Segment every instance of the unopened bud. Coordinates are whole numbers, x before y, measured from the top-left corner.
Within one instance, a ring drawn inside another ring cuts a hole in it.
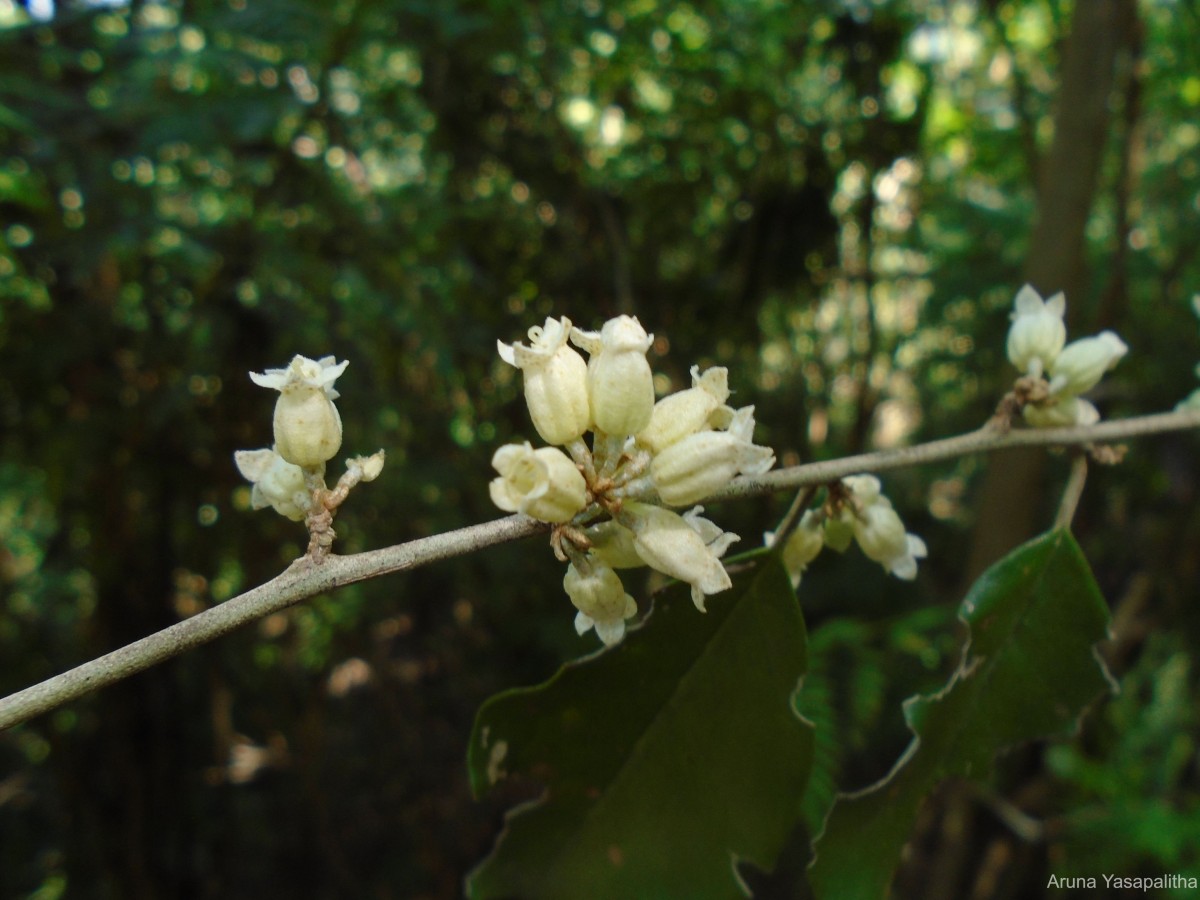
[[[552,445],[566,445],[582,435],[590,425],[590,409],[587,383],[588,368],[581,355],[567,343],[572,322],[565,317],[558,320],[547,318],[544,326],[529,328],[530,347],[519,343],[508,345],[498,342],[498,351],[504,361],[522,370],[525,397],[534,426],[543,440]]]
[[[256,384],[281,391],[274,412],[274,432],[276,449],[285,460],[299,466],[310,468],[323,464],[338,453],[342,438],[341,417],[332,401],[339,396],[332,386],[349,362],[335,364],[332,356],[316,361],[297,354],[286,369],[268,370],[262,374],[251,372],[250,376]]]
[[[1065,296],[1059,293],[1044,301],[1035,289],[1025,284],[1015,298],[1011,324],[1007,339],[1007,354],[1012,364],[1024,373],[1040,377],[1062,350],[1066,339],[1066,330],[1063,318],[1065,311]]]
[[[1100,421],[1100,414],[1096,407],[1088,401],[1077,397],[1068,396],[1056,402],[1044,405],[1026,405],[1023,410],[1023,417],[1028,424],[1036,428],[1055,427],[1090,426]]]
[[[699,368],[694,366],[691,371],[693,386],[663,398],[654,405],[649,423],[637,437],[638,443],[657,453],[685,438],[711,425],[710,420],[714,412],[727,402],[729,395],[727,368],[713,367],[700,374]]]
[[[569,565],[563,581],[564,589],[578,612],[575,623],[576,630],[581,635],[593,627],[605,645],[613,646],[623,638],[625,631],[625,620],[636,615],[637,607],[632,597],[625,592],[619,577],[611,567],[599,563],[591,564],[588,574],[581,574],[574,564]]]
[[[625,506],[635,537],[635,548],[646,564],[657,570],[691,585],[693,602],[701,612],[705,610],[705,596],[723,591],[731,586],[731,581],[717,555],[697,530],[676,513],[661,507],[629,501]]]
[[[1065,347],[1049,367],[1051,393],[1077,395],[1088,391],[1098,383],[1106,372],[1113,368],[1128,351],[1127,345],[1113,331],[1105,331],[1098,335],[1073,341]]]
[[[253,484],[251,495],[251,508],[260,509],[269,506],[285,517],[294,521],[302,520],[311,506],[312,498],[306,486],[304,473],[300,467],[286,461],[273,449],[235,451],[234,455],[237,468],[242,475]]]
[[[625,315],[606,321],[600,332],[584,332],[577,328],[572,329],[571,340],[590,354],[588,365],[588,386],[593,420],[596,428],[609,435],[619,436],[636,434],[644,429],[650,420],[654,404],[653,376],[645,354],[654,340],[635,318]]]

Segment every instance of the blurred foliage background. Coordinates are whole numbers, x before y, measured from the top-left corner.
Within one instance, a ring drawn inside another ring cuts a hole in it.
[[[57,4],[0,2],[0,693],[8,693],[165,626],[270,578],[303,550],[303,529],[268,512],[252,514],[231,453],[269,444],[273,400],[246,377],[301,353],[352,361],[339,384],[347,454],[387,448],[385,476],[355,493],[337,520],[342,553],[390,544],[495,517],[485,487],[495,446],[531,434],[516,379],[494,350],[552,314],[592,328],[614,313],[635,313],[658,338],[651,356],[662,392],[685,385],[690,365],[728,364],[738,404],[756,403],[761,437],[786,464],[946,436],[981,424],[1012,377],[1002,349],[1012,295],[1027,277],[1048,293],[1067,286],[1072,336],[1115,327],[1132,349],[1098,401],[1107,418],[1168,409],[1194,388],[1200,331],[1188,300],[1200,286],[1200,9],[1194,0],[971,0],[427,2],[417,0],[187,0]],[[577,638],[550,550],[531,540],[318,599],[0,736],[0,897],[453,897],[500,827],[505,802],[471,802],[462,759],[474,709],[495,690],[540,680],[596,642]],[[929,801],[895,894],[931,898],[1037,896],[1053,874],[1197,872],[1197,594],[1196,438],[1176,436],[1135,444],[1123,466],[1095,471],[1075,527],[1116,614],[1107,656],[1125,690],[1093,711],[1075,743],[1011,753],[987,790],[950,784]],[[932,551],[915,586],[892,581],[853,552],[816,563],[801,588],[814,659],[798,704],[822,729],[804,820],[816,830],[833,794],[882,777],[908,741],[898,702],[943,680],[958,656],[954,616],[974,547],[1012,516],[981,489],[987,460],[973,458],[887,477],[887,491]],[[722,505],[716,518],[750,543],[783,512],[789,497]],[[1016,497],[1040,530],[1050,522],[1066,462],[1054,457]],[[1067,204],[1044,200],[1088,159],[1096,170]],[[1036,253],[1079,262],[1054,284],[1027,265]],[[1054,144],[1069,113],[1088,114],[1091,132]],[[1069,86],[1062,76],[1070,52],[1093,69]],[[1093,17],[1113,40],[1071,40]],[[780,870],[803,869],[802,840]],[[794,896],[784,876],[764,889]]]

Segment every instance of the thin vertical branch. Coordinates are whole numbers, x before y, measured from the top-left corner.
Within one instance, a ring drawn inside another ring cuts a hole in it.
[[[1087,475],[1088,466],[1086,452],[1077,452],[1073,458],[1072,465],[1067,484],[1064,489],[1054,524],[1055,528],[1069,528],[1073,520],[1077,508],[1081,498]]]
[[[784,517],[772,535],[768,546],[772,549],[783,544],[794,530],[818,490],[819,485],[810,485],[800,489],[795,496]]]

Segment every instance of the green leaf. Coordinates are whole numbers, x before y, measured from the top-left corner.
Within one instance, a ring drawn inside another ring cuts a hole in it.
[[[566,665],[545,685],[505,692],[489,700],[478,713],[467,762],[476,796],[504,776],[534,777],[546,787],[542,800],[513,810],[493,852],[467,880],[471,898],[653,897],[724,898],[745,896],[733,864],[740,859],[769,870],[796,821],[811,759],[811,731],[793,712],[792,698],[807,661],[804,623],[787,575],[776,558],[764,558],[735,574],[733,589],[709,599],[707,615],[695,611],[686,585],[676,585],[658,595],[652,615],[618,647]]]
[[[865,900],[883,897],[921,803],[938,782],[949,776],[984,777],[998,751],[1023,741],[1072,733],[1085,706],[1112,687],[1107,673],[1094,651],[1094,644],[1106,637],[1109,613],[1084,556],[1069,531],[1061,530],[1048,533],[1018,548],[983,574],[961,605],[959,615],[969,629],[969,639],[958,669],[940,693],[910,699],[905,706],[906,719],[916,738],[885,780],[861,793],[842,799],[834,808],[817,843],[810,879],[818,900]]]

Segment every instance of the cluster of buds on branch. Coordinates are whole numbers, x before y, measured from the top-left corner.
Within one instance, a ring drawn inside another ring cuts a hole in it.
[[[728,589],[731,583],[720,557],[737,538],[701,516],[700,501],[722,489],[738,474],[762,474],[774,464],[773,450],[753,444],[753,407],[729,407],[728,371],[724,368],[692,369],[692,387],[656,401],[652,373],[646,355],[654,339],[634,317],[622,316],[607,321],[598,332],[580,330],[565,317],[528,330],[529,345],[497,343],[501,359],[522,371],[525,397],[536,432],[550,446],[534,449],[528,441],[500,446],[492,460],[498,475],[489,486],[492,499],[501,510],[522,513],[555,525],[552,541],[557,556],[568,564],[563,587],[577,611],[575,625],[580,635],[592,628],[607,646],[619,642],[637,608],[615,570],[645,565],[690,584],[695,607],[704,612],[706,596]],[[682,515],[667,507],[690,507]]]
[[[782,560],[797,587],[806,568],[826,545],[840,554],[856,540],[864,555],[883,566],[886,571],[902,580],[914,580],[918,570],[917,560],[927,557],[927,547],[919,536],[909,533],[887,497],[883,495],[881,483],[875,476],[864,474],[846,477],[830,485],[825,501],[821,506],[805,511],[793,532],[787,536],[782,551]],[[767,532],[763,540],[769,547],[775,544],[775,534]]]
[[[490,495],[497,507],[551,524],[553,551],[568,566],[562,584],[576,610],[575,627],[581,635],[593,629],[606,646],[620,642],[637,608],[616,571],[645,565],[690,585],[694,605],[703,613],[707,597],[732,586],[722,556],[738,538],[702,516],[701,502],[723,490],[737,475],[762,475],[775,464],[774,451],[754,443],[754,406],[732,408],[726,368],[691,369],[691,387],[657,400],[647,353],[654,341],[636,318],[624,315],[606,321],[599,331],[583,331],[564,316],[528,329],[529,344],[497,342],[500,359],[522,372],[524,395],[535,430],[546,446],[512,442],[495,450]],[[379,476],[385,453],[347,460],[347,471],[332,490],[324,484],[325,465],[341,447],[342,426],[333,385],[349,363],[296,356],[286,368],[250,374],[256,384],[281,392],[274,413],[274,446],[234,454],[239,471],[254,484],[250,500],[255,509],[269,506],[291,520],[304,520],[310,533],[308,556],[318,562],[330,551],[333,514],[355,484]],[[1022,373],[996,415],[1006,428],[1018,413],[1030,427],[1090,426],[1100,419],[1096,406],[1082,398],[1128,352],[1125,343],[1111,330],[1067,344],[1062,293],[1045,300],[1028,284],[1017,293],[1006,347],[1009,359]],[[781,555],[797,586],[804,571],[826,545],[841,553],[856,541],[863,553],[897,578],[912,580],[927,551],[921,538],[908,532],[874,475],[859,474],[829,484],[823,502],[795,517],[791,514],[779,533],[764,536],[769,547],[783,540]],[[1184,404],[1200,406],[1200,390]]]
[[[1128,347],[1114,332],[1107,330],[1095,336],[1076,340],[1067,345],[1064,318],[1066,303],[1061,292],[1044,301],[1030,285],[1024,285],[1016,296],[1007,341],[1007,357],[1023,374],[1014,387],[1014,395],[1026,422],[1033,427],[1083,426],[1096,424],[1101,418],[1094,404],[1079,396],[1095,387],[1107,371],[1111,370],[1128,351]]]
[[[252,483],[251,504],[254,509],[269,507],[293,521],[305,521],[310,534],[309,557],[318,562],[328,553],[335,536],[332,526],[333,516],[353,486],[362,481],[372,481],[381,473],[385,457],[383,449],[368,457],[355,457],[347,460],[347,470],[333,489],[327,488],[324,478],[326,463],[338,453],[342,442],[342,421],[334,402],[339,396],[333,385],[348,365],[347,360],[337,364],[331,355],[316,361],[297,354],[285,369],[270,369],[263,373],[249,373],[256,385],[280,391],[273,415],[274,445],[268,449],[236,451],[235,464],[243,476]]]

